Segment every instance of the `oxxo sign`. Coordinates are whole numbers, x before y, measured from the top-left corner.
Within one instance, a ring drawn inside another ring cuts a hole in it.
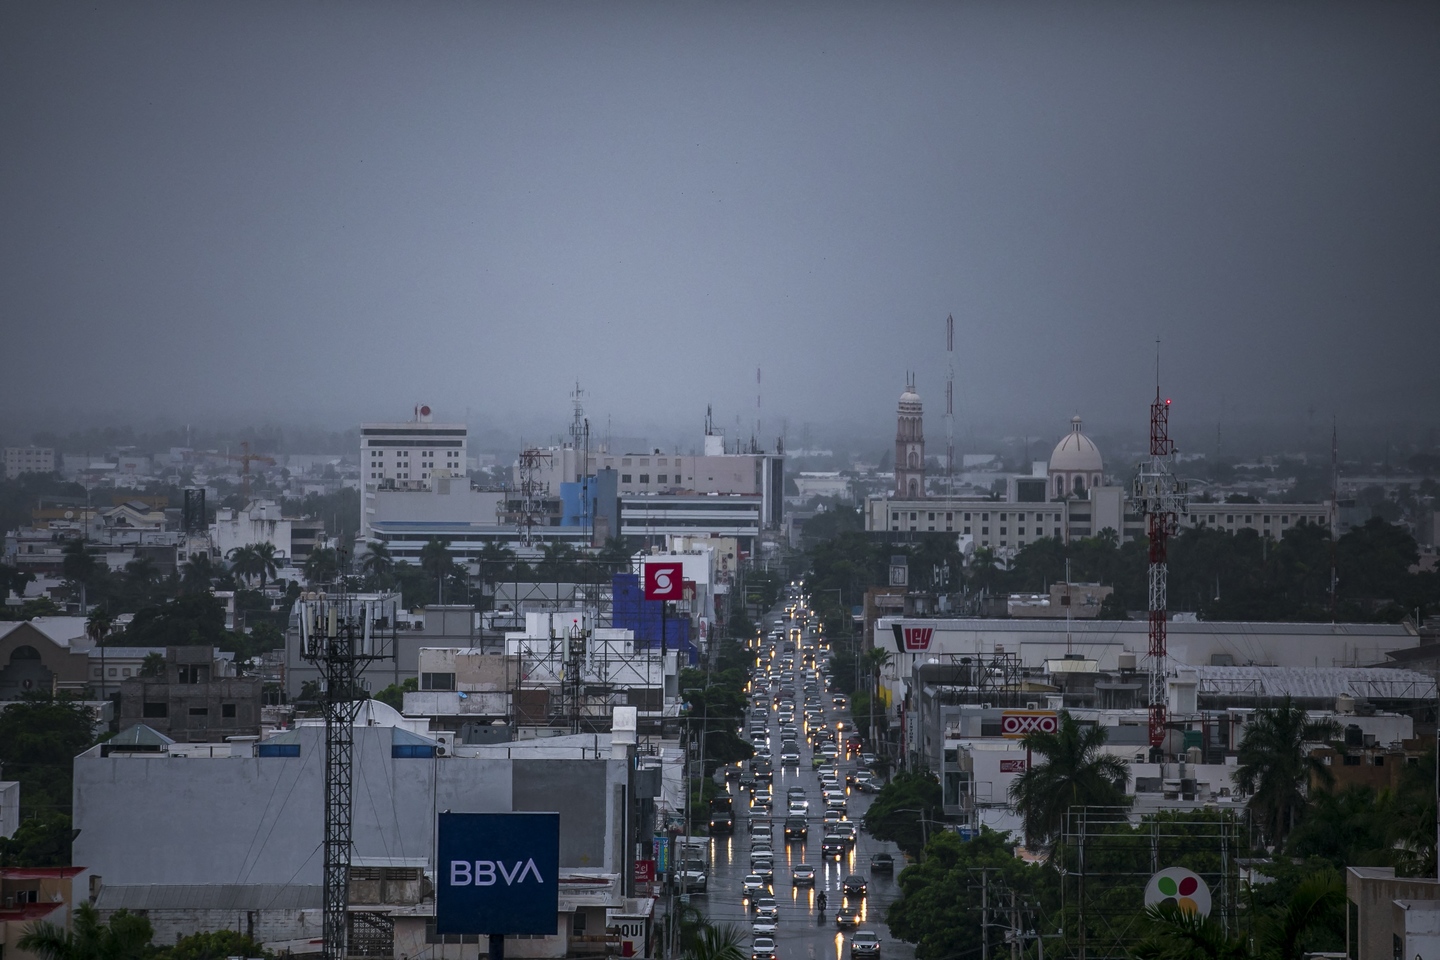
[[[1001,713],[1001,736],[1009,738],[1020,738],[1032,732],[1054,733],[1058,731],[1058,721],[1056,711],[1040,711],[1014,710]]]
[[[444,813],[439,815],[437,853],[436,932],[442,934],[555,934],[557,930],[559,852],[559,816],[555,813]]]

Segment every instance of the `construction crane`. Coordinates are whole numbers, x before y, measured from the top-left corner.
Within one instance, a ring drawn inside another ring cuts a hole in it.
[[[242,454],[238,455],[226,454],[225,459],[242,463],[242,492],[247,503],[250,495],[250,463],[255,462],[276,465],[276,459],[267,455],[250,453],[249,441],[241,441]]]
[[[1185,510],[1186,486],[1174,476],[1175,447],[1168,434],[1169,399],[1162,399],[1159,386],[1157,357],[1157,393],[1151,408],[1150,437],[1150,457],[1141,464],[1133,486],[1132,505],[1146,516],[1148,543],[1148,618],[1149,740],[1153,753],[1163,746],[1166,731],[1167,609],[1167,542],[1178,531],[1179,515]]]

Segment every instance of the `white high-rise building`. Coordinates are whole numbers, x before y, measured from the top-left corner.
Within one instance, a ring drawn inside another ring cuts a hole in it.
[[[393,423],[361,423],[360,467],[363,492],[370,495],[377,490],[430,490],[433,481],[465,476],[468,430],[466,424],[434,422],[429,405],[416,405],[413,421]],[[362,515],[362,534],[366,525]]]

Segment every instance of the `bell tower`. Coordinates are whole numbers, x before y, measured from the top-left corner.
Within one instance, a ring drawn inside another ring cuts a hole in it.
[[[925,498],[925,456],[923,426],[923,408],[921,399],[916,392],[914,374],[908,374],[905,392],[901,395],[898,406],[897,429],[895,452],[895,498],[900,499],[921,499]]]

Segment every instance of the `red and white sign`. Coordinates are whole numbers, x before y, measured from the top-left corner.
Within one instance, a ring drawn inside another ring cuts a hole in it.
[[[929,650],[935,629],[931,627],[916,627],[902,626],[895,629],[901,652],[921,653]]]
[[[1023,759],[1002,759],[1000,762],[1000,773],[1023,773],[1026,769],[1026,761]]]
[[[636,883],[649,883],[654,881],[655,877],[655,860],[638,859],[634,862],[635,880]]]
[[[635,917],[617,917],[614,925],[618,928],[621,950],[619,954],[623,957],[638,957],[645,954],[645,931],[646,923],[643,918]]]
[[[1058,717],[1054,711],[1016,711],[1002,711],[1001,722],[1001,736],[1009,738],[1020,738],[1032,732],[1054,733],[1058,731]]]
[[[683,564],[676,562],[657,562],[644,564],[644,596],[646,600],[677,601],[683,599],[684,587]]]

